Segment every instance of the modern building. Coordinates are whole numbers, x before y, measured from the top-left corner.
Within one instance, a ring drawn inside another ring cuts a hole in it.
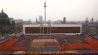
[[[24,35],[41,35],[39,34],[44,35],[50,34],[48,35],[53,34],[53,35],[56,34],[61,34],[72,35],[81,34],[82,32],[82,25],[78,24],[51,24],[51,26],[47,24],[48,25],[42,25],[41,27],[41,24],[37,24],[33,25],[23,25],[23,31]]]
[[[15,22],[15,30],[16,34],[17,32],[21,32],[23,27],[23,20],[21,19],[16,19]]]
[[[39,16],[39,23],[43,23],[43,16]]]

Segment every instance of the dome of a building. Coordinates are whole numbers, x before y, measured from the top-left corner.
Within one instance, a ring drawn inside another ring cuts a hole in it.
[[[8,18],[8,15],[5,13],[4,12],[2,8],[0,15],[0,18]]]

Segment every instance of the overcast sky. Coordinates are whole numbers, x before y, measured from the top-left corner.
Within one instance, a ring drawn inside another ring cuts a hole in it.
[[[47,19],[50,20],[62,20],[63,17],[66,17],[68,21],[69,20],[73,21],[72,20],[76,21],[85,20],[85,19],[87,16],[90,20],[92,17],[96,20],[98,20],[98,0],[46,0],[47,4]],[[1,11],[2,7],[5,12],[6,13],[10,16],[8,17],[12,17],[16,19],[21,19],[28,20],[30,19],[35,20],[36,18],[36,17],[45,15],[44,14],[44,10],[43,6],[44,0],[0,0],[0,9]]]

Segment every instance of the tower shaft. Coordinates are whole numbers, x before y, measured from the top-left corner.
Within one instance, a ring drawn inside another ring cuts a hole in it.
[[[44,22],[46,26],[46,9],[47,5],[46,7],[46,2],[44,2]]]

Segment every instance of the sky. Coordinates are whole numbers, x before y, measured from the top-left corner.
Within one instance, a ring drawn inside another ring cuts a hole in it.
[[[46,13],[47,17],[47,20],[62,20],[64,16],[65,18],[66,16],[66,20],[71,21],[84,21],[86,18],[87,16],[90,20],[93,16],[94,20],[98,20],[98,0],[46,0],[47,5],[47,9],[46,7],[47,13],[46,11],[47,15]],[[0,10],[1,10],[3,9],[5,13],[7,13],[9,17],[13,17],[15,19],[31,20],[36,20],[37,17],[38,19],[38,16],[44,16],[44,9],[43,5],[44,7],[44,2],[45,0],[0,0]]]

